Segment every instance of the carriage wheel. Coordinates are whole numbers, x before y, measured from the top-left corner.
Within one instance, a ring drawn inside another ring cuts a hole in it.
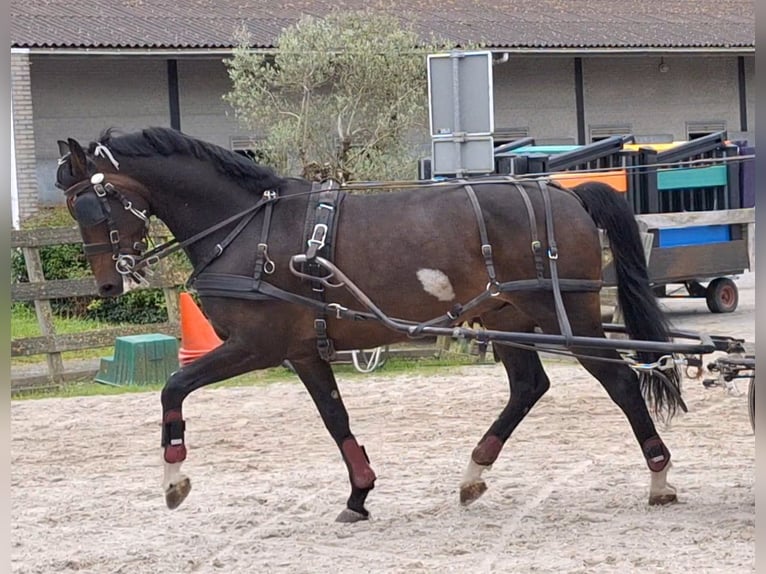
[[[750,380],[749,387],[748,398],[749,410],[749,414],[751,425],[753,432],[755,432],[755,399],[754,395],[755,381],[755,376],[753,375]]]
[[[706,290],[706,300],[709,310],[714,313],[728,313],[732,312],[737,308],[738,302],[738,290],[736,284],[730,278],[717,278],[710,282]]]

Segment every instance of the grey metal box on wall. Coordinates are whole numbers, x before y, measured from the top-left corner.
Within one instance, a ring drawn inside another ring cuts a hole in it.
[[[428,55],[429,120],[432,143],[432,175],[462,175],[472,173],[488,173],[494,170],[493,146],[494,117],[493,104],[492,53],[487,51],[467,52],[456,50],[448,53]]]

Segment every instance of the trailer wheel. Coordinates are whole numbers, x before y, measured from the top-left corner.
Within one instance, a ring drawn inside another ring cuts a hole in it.
[[[754,376],[750,379],[748,396],[749,410],[749,414],[751,425],[753,432],[755,432],[755,399],[754,394],[755,382],[755,378]]]
[[[709,310],[714,313],[728,313],[732,312],[737,308],[738,302],[738,290],[736,284],[730,278],[717,278],[710,282],[706,289],[706,300]]]

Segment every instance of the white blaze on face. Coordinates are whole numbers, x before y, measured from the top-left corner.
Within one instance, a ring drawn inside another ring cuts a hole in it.
[[[449,279],[445,273],[436,269],[429,269],[425,268],[417,271],[416,275],[422,286],[425,291],[436,298],[441,301],[450,301],[455,299],[455,294],[453,288]]]

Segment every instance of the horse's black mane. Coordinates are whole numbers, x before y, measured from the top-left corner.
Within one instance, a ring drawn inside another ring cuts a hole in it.
[[[279,187],[285,180],[268,167],[259,165],[246,157],[216,145],[194,138],[174,129],[165,127],[149,127],[138,132],[123,134],[112,128],[102,131],[98,141],[90,144],[89,153],[93,153],[100,142],[116,154],[131,157],[141,157],[181,155],[211,162],[218,172],[231,178],[244,187],[258,192]]]

